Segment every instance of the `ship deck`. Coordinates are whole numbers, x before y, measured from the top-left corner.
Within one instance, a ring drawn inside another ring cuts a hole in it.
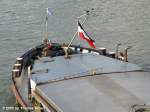
[[[150,91],[150,74],[141,70],[141,68],[134,64],[117,60],[100,55],[92,54],[76,54],[78,55],[73,55],[71,59],[66,59],[62,56],[54,57],[53,58],[49,57],[45,57],[41,58],[35,62],[34,67],[32,71],[31,79],[35,84],[35,91],[40,95],[50,104],[59,111],[68,112],[98,112],[101,110],[104,112],[128,112],[131,110],[131,106],[145,104],[150,105],[150,99],[149,95]]]
[[[93,72],[94,72],[97,74],[109,73],[118,72],[125,72],[132,71],[141,70],[141,68],[134,64],[133,64],[126,62],[125,62],[104,56],[95,54],[88,53],[84,54],[80,54],[72,55],[72,58],[70,59],[65,59],[64,56],[60,56],[52,58],[50,57],[45,57],[41,58],[35,62],[34,67],[32,71],[32,80],[37,83],[45,82],[51,80],[56,79],[60,79],[64,77],[65,77],[84,76],[89,75]]]

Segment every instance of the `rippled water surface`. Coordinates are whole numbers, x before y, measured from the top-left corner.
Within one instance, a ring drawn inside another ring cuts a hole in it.
[[[84,13],[85,10],[91,10],[92,7],[94,10],[90,16],[89,15],[88,21],[84,26],[87,31],[92,38],[96,40],[97,47],[105,47],[111,51],[115,50],[116,43],[122,42],[121,50],[128,46],[132,46],[129,52],[129,61],[137,64],[146,70],[150,71],[150,6],[150,0],[0,0],[0,109],[1,111],[3,106],[13,106],[15,101],[10,91],[11,77],[11,70],[16,58],[29,49],[40,43],[45,34],[45,8],[50,7],[52,14],[49,18],[48,24],[49,38],[54,42],[69,42],[71,39],[75,31],[77,30],[76,17]],[[81,42],[82,45],[86,46],[87,43]],[[79,43],[77,38],[74,43]]]

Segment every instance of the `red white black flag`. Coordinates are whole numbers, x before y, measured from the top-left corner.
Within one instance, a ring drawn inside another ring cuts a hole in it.
[[[81,39],[87,40],[86,41],[89,45],[90,46],[93,48],[96,48],[95,43],[95,41],[90,38],[83,28],[79,21],[78,22],[78,35],[80,38]]]

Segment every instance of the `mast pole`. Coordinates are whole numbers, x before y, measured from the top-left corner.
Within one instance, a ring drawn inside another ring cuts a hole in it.
[[[47,7],[46,10],[46,14],[45,27],[45,36],[43,40],[43,43],[46,44],[49,42],[48,37],[48,15],[50,15],[49,9]]]
[[[45,40],[48,40],[48,16],[46,14],[46,24],[45,22],[46,28],[46,33]]]

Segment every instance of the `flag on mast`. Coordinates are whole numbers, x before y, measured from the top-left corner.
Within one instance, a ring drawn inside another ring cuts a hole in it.
[[[95,41],[89,37],[89,36],[85,31],[82,26],[80,22],[78,20],[78,35],[80,39],[82,39],[86,40],[86,41],[89,45],[90,47],[95,48],[96,48],[95,43]]]
[[[48,21],[48,16],[52,15],[51,10],[50,12],[50,8],[46,8],[46,13],[47,13],[46,17],[46,21]]]
[[[47,8],[47,15],[52,15],[51,10],[50,12],[50,8]]]

